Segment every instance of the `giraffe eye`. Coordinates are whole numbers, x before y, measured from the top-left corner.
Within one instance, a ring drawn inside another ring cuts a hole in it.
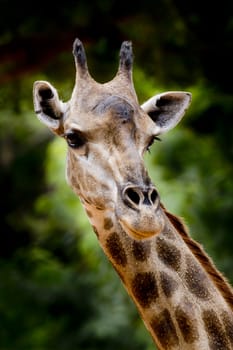
[[[80,148],[85,145],[86,141],[85,137],[78,131],[73,131],[75,130],[71,131],[70,131],[65,134],[65,138],[68,144],[71,148],[75,148],[76,149]]]

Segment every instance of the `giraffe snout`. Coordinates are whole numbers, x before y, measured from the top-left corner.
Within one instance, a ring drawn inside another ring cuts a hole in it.
[[[160,206],[160,199],[158,194],[156,190],[153,186],[136,186],[128,185],[123,189],[122,194],[122,198],[124,205],[118,207],[117,215],[120,223],[125,232],[130,236],[136,239],[144,239],[160,233],[164,227],[164,218]]]

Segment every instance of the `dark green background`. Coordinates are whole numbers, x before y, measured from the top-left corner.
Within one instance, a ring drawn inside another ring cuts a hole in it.
[[[0,155],[1,175],[0,292],[0,350],[94,350],[98,349],[153,350],[154,346],[138,315],[111,266],[101,251],[78,200],[65,183],[64,169],[65,159],[65,143],[55,138],[34,116],[32,101],[32,85],[35,80],[48,80],[57,87],[61,98],[68,100],[73,87],[75,70],[71,52],[73,40],[78,37],[84,42],[91,74],[99,81],[103,82],[112,78],[117,70],[119,46],[123,40],[132,40],[135,54],[134,79],[140,102],[159,92],[170,90],[187,90],[193,93],[193,102],[181,124],[173,131],[162,137],[162,142],[155,144],[146,159],[152,177],[168,210],[184,217],[193,237],[202,243],[229,280],[233,281],[232,254],[233,242],[232,227],[233,169],[232,164],[233,142],[233,68],[233,1],[210,2],[163,0],[136,2],[115,0],[51,2],[47,1],[33,2],[0,0]]]

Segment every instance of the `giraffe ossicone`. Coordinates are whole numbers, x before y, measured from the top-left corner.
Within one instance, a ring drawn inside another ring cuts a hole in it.
[[[59,98],[57,91],[48,81],[35,81],[33,92],[35,112],[40,120],[55,133],[67,141],[68,146],[66,178],[68,182],[83,204],[101,246],[121,278],[129,294],[135,302],[146,325],[159,349],[193,349],[197,350],[216,349],[233,349],[233,316],[232,312],[233,296],[231,288],[223,276],[217,270],[210,259],[198,244],[190,238],[180,220],[166,211],[144,165],[143,156],[158,135],[165,133],[177,125],[183,116],[191,101],[191,93],[179,91],[168,91],[152,97],[140,106],[135,91],[132,77],[133,57],[131,42],[123,42],[120,51],[119,67],[115,77],[109,82],[101,84],[95,81],[89,73],[84,48],[80,40],[76,38],[73,47],[76,70],[75,85],[70,100],[64,103]]]

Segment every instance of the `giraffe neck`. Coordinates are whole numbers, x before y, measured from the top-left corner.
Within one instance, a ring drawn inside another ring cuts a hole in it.
[[[92,211],[86,205],[86,209],[101,246],[121,278],[126,289],[134,301],[145,324],[159,349],[193,349],[197,350],[204,349],[233,349],[233,295],[229,286],[223,277],[216,269],[210,260],[197,243],[190,238],[179,219],[163,210],[167,218],[167,223],[163,231],[159,234],[143,240],[136,240],[125,233],[115,218],[112,212],[98,210]]]

